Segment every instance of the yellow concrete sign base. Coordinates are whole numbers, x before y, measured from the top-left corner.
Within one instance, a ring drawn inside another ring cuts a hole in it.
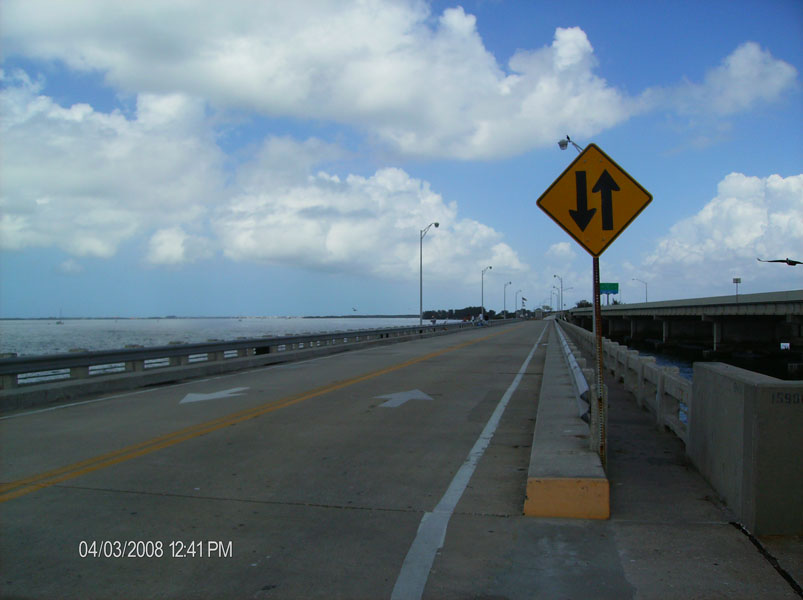
[[[610,515],[609,490],[609,481],[605,478],[531,478],[527,482],[524,515],[538,517],[593,519],[608,519]]]

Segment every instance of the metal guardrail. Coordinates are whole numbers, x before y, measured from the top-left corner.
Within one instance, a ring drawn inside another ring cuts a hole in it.
[[[581,358],[583,365],[580,364],[572,351],[564,333],[557,321],[554,321],[557,332],[558,333],[563,354],[569,368],[578,409],[578,417],[582,418],[589,412],[590,408],[589,387],[583,369],[585,364],[585,360]]]
[[[0,359],[0,381],[4,390],[57,381],[66,381],[116,373],[140,372],[167,366],[175,367],[207,361],[219,361],[264,354],[272,354],[326,346],[345,345],[381,339],[430,334],[439,331],[449,331],[474,326],[470,322],[335,332],[291,336],[254,338],[189,344],[173,344],[164,346],[32,356],[13,357]]]
[[[470,322],[374,329],[367,329],[287,336],[241,339],[190,344],[174,344],[144,348],[130,348],[33,356],[22,356],[0,359],[0,389],[7,390],[26,388],[38,384],[89,378],[100,375],[143,372],[164,367],[176,367],[214,361],[222,361],[264,354],[276,354],[290,351],[331,346],[339,346],[391,338],[420,336],[440,331],[450,331],[475,326]],[[515,319],[507,319],[508,324]]]

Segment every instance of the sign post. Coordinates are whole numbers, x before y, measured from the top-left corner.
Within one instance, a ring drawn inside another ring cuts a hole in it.
[[[640,213],[652,201],[652,196],[634,179],[599,148],[594,144],[589,144],[539,198],[536,204],[593,257],[594,332],[596,343],[595,395],[597,400],[596,406],[592,406],[592,439],[601,458],[602,464],[606,466],[606,443],[607,399],[603,384],[602,331],[600,290],[599,256]]]
[[[596,417],[590,424],[595,430],[595,435],[590,436],[592,441],[596,445],[603,467],[607,467],[607,389],[603,383],[602,327],[600,297],[599,290],[600,281],[599,258],[594,255],[593,260],[594,313],[593,324],[595,339],[595,385],[596,411],[592,410]]]

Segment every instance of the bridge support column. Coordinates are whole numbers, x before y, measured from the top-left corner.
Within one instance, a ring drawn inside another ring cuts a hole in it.
[[[712,320],[713,338],[713,350],[716,351],[719,343],[721,343],[722,339],[722,324],[716,320]]]
[[[668,340],[670,335],[670,322],[667,320],[663,320],[662,323],[662,340],[665,344]]]
[[[709,317],[703,316],[702,321],[706,321],[711,322],[712,326],[711,330],[712,334],[712,340],[713,350],[717,351],[719,345],[722,341],[722,330],[723,324],[721,320],[713,317]]]

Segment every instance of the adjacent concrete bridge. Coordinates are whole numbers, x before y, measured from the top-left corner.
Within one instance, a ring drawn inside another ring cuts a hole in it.
[[[781,343],[787,343],[798,350],[803,350],[803,290],[789,291],[617,305],[602,307],[603,336],[622,342],[650,340],[656,345],[693,343],[715,351],[732,348],[769,352],[778,351]],[[592,328],[593,311],[590,307],[568,310],[568,320],[589,330]]]

